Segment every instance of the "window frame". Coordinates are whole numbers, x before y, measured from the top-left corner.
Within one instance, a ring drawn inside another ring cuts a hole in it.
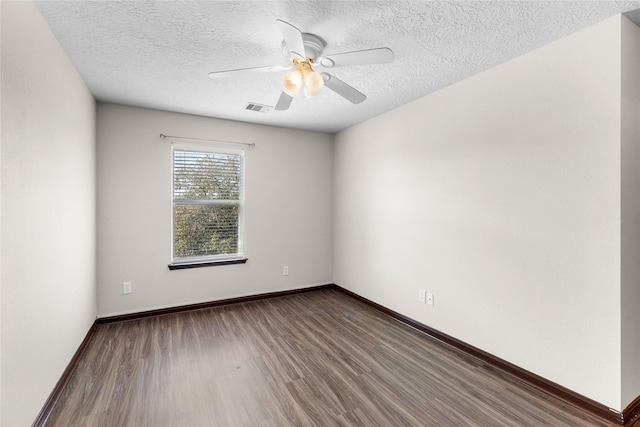
[[[168,266],[170,270],[174,270],[199,267],[229,265],[246,263],[248,259],[244,252],[244,243],[245,179],[245,150],[236,148],[221,147],[209,144],[179,143],[174,143],[171,147],[171,186],[170,190],[171,202],[171,221],[170,225],[171,229],[170,262]],[[238,206],[238,251],[233,254],[225,254],[179,258],[175,257],[176,211],[176,206],[221,205],[230,204],[226,202],[217,202],[213,200],[204,201],[196,198],[195,203],[180,202],[175,196],[175,156],[177,151],[237,155],[240,159],[240,193],[238,202],[233,204]]]

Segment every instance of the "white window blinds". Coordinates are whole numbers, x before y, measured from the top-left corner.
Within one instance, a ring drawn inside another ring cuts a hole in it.
[[[242,240],[243,194],[243,156],[241,152],[220,152],[174,148],[173,153],[173,263],[233,259],[243,256]]]

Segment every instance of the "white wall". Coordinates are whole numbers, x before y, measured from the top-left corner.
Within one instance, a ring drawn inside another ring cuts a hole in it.
[[[621,299],[622,303],[622,403],[623,407],[635,399],[640,393],[640,216],[640,48],[640,28],[623,17],[622,22],[622,151],[621,177],[622,185],[622,277]]]
[[[32,423],[95,319],[95,235],[95,101],[33,4],[29,2],[1,2],[2,16],[1,88],[2,92],[1,212],[1,372],[2,416],[0,423],[4,426],[24,426]]]
[[[299,131],[158,111],[98,103],[98,317],[104,316],[309,286],[332,283],[332,177],[333,143],[331,135]],[[244,264],[169,271],[171,236],[171,142],[159,138],[159,133],[207,139],[256,142],[255,148],[246,148],[245,159],[246,176],[245,185],[245,253],[249,260]],[[133,282],[133,294],[122,295],[123,281]],[[284,264],[290,267],[290,276],[281,276]]]
[[[620,17],[615,17],[338,134],[334,145],[334,276],[336,284],[615,409],[621,410],[621,193],[620,166],[621,64]],[[435,307],[417,302],[419,288],[435,293]],[[636,384],[625,396],[640,394]]]

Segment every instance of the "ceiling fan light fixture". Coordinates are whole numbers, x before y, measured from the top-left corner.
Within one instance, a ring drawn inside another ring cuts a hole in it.
[[[318,92],[323,88],[324,84],[324,80],[321,74],[313,71],[309,73],[304,77],[304,93],[307,98],[311,98],[317,95]]]
[[[296,96],[298,92],[299,92],[303,85],[303,79],[302,75],[299,70],[294,70],[286,75],[283,82],[283,89],[286,94],[292,97]]]

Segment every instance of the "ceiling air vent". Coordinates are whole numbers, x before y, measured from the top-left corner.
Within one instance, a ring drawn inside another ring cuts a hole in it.
[[[255,103],[248,103],[245,107],[246,110],[265,113],[271,111],[274,107]]]

